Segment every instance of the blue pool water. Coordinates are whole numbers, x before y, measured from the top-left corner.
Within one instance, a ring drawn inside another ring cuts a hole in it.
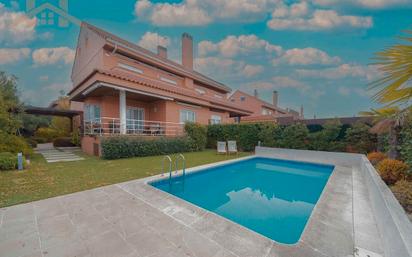
[[[292,244],[298,241],[317,201],[333,170],[333,166],[263,158],[258,157],[220,166],[189,174],[185,177],[175,178],[170,181],[166,179],[152,183],[153,186],[233,221],[278,242],[286,244]]]

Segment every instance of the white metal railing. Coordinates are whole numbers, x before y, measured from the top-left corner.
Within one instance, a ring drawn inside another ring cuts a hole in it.
[[[83,126],[83,130],[85,135],[116,135],[123,134],[130,135],[153,136],[178,136],[184,134],[184,123],[178,123],[158,121],[127,119],[125,124],[121,124],[120,118],[102,117],[97,119],[85,120]]]

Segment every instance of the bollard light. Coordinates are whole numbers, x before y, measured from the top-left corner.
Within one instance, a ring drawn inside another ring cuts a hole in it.
[[[18,170],[23,170],[23,155],[20,151],[20,154],[19,152],[17,156],[18,164]]]

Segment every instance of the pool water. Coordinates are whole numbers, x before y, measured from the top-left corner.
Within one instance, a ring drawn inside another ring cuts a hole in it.
[[[207,169],[197,172],[188,174],[184,177],[176,177],[171,180],[167,179],[152,183],[153,186],[224,217],[278,242],[286,244],[292,244],[298,242],[314,207],[333,170],[333,166],[256,157],[249,159]]]

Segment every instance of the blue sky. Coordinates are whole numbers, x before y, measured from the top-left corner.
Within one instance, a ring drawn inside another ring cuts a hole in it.
[[[86,21],[150,49],[158,43],[167,46],[170,59],[180,62],[180,37],[183,32],[191,33],[195,41],[195,69],[235,89],[240,89],[250,93],[256,88],[262,98],[269,101],[273,90],[279,91],[281,107],[299,109],[303,104],[306,117],[321,117],[352,116],[376,106],[370,99],[371,92],[366,90],[368,83],[381,76],[374,66],[368,66],[374,53],[398,42],[397,36],[402,34],[402,30],[412,29],[412,0],[323,0],[301,1],[271,0],[225,0],[203,1],[196,0],[174,1],[125,0],[119,1],[99,0],[79,1],[69,0],[69,13],[78,19]],[[26,12],[26,0],[8,1],[0,0],[0,70],[16,75],[19,79],[19,86],[22,98],[29,104],[46,106],[63,92],[68,92],[71,86],[70,75],[79,27],[73,24],[66,28],[61,28],[56,25],[42,26],[39,21],[41,16],[29,17]],[[37,0],[37,4],[47,3],[57,4],[57,0]]]

